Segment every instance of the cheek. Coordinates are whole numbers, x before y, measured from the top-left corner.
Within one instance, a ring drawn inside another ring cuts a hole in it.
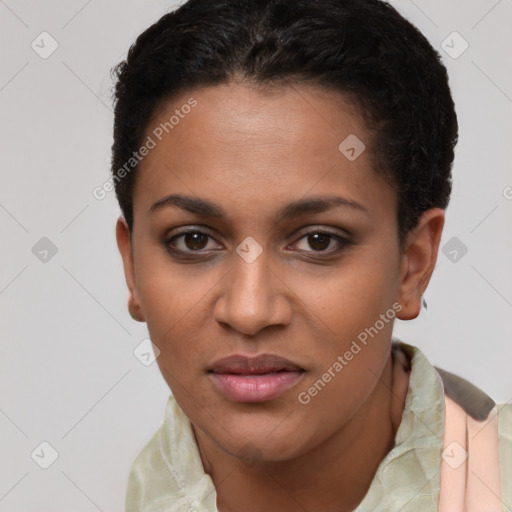
[[[135,256],[135,271],[138,296],[149,327],[161,336],[174,326],[198,305],[215,283],[215,276],[195,265],[181,265],[173,262],[163,246],[147,237],[142,237],[138,245],[139,249]]]
[[[201,337],[201,326],[204,326],[206,312],[204,310],[205,290],[197,286],[193,286],[190,282],[184,283],[182,279],[177,278],[171,279],[159,279],[145,283],[141,288],[140,298],[151,339],[159,348],[162,354],[174,361],[186,362],[188,358],[192,358],[201,345],[193,342]]]
[[[351,340],[366,328],[374,324],[392,305],[396,299],[398,286],[397,277],[397,271],[393,262],[390,258],[372,256],[370,250],[366,256],[363,251],[359,251],[353,258],[347,258],[346,263],[340,266],[334,271],[321,279],[316,276],[309,277],[302,275],[300,280],[296,281],[295,290],[307,308],[320,322],[319,326],[332,336],[340,340]]]
[[[166,367],[175,371],[180,369],[180,365],[187,368],[190,361],[195,359],[202,345],[192,342],[201,337],[201,326],[205,324],[207,312],[204,307],[207,303],[209,291],[213,290],[219,279],[207,272],[201,272],[191,265],[180,268],[167,260],[157,249],[142,251],[136,267],[137,289],[139,299],[146,321],[151,340],[160,350],[159,360],[163,361]]]
[[[318,433],[329,432],[350,419],[373,391],[389,355],[389,341],[391,337],[394,316],[392,286],[382,269],[376,267],[373,272],[367,269],[357,277],[353,274],[339,278],[336,282],[332,282],[325,292],[317,295],[308,306],[318,312],[318,317],[322,319],[323,330],[327,334],[320,342],[318,338],[314,349],[316,364],[309,377],[299,389],[297,399],[303,414],[310,418],[317,418]],[[337,411],[330,415],[325,415],[326,410]]]

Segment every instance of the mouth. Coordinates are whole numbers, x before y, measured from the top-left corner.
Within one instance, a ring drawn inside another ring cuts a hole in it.
[[[305,370],[289,360],[275,355],[262,354],[256,357],[248,357],[240,355],[236,355],[218,360],[208,369],[208,373],[216,389],[227,399],[236,402],[266,402],[277,398],[296,385],[304,374]]]

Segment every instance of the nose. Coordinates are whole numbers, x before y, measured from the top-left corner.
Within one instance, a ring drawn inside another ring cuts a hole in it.
[[[291,321],[292,309],[291,304],[287,296],[288,289],[280,277],[275,265],[270,269],[269,260],[264,251],[256,260],[249,263],[236,254],[233,255],[234,263],[233,267],[226,277],[222,291],[216,302],[214,309],[214,317],[219,323],[226,324],[240,333],[247,335],[254,335],[264,328],[273,325],[287,326]]]

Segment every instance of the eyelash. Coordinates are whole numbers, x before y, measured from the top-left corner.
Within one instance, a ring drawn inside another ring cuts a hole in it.
[[[340,253],[349,246],[354,244],[348,238],[324,229],[315,229],[302,234],[293,244],[297,244],[301,240],[305,239],[309,236],[319,234],[329,237],[329,245],[333,240],[342,246],[336,249],[318,250],[299,250],[299,252],[312,254],[321,258],[334,255]],[[184,259],[193,259],[197,256],[206,256],[212,253],[212,250],[202,251],[204,250],[190,250],[184,251],[180,249],[173,248],[172,245],[176,240],[184,237],[188,234],[200,234],[208,237],[207,244],[211,240],[215,240],[212,236],[196,228],[197,229],[189,229],[173,235],[164,240],[164,245],[169,253],[174,257]],[[218,249],[213,250],[217,251]]]

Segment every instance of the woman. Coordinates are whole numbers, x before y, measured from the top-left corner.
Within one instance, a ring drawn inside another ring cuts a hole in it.
[[[190,0],[146,30],[131,47],[127,59],[116,68],[113,180],[123,215],[118,221],[116,234],[129,292],[129,309],[134,319],[146,322],[162,374],[171,390],[164,423],[134,462],[125,502],[128,511],[422,511],[503,511],[512,505],[512,406],[497,405],[485,393],[455,375],[433,367],[417,348],[392,338],[393,319],[415,319],[434,268],[451,188],[451,169],[458,126],[445,68],[426,39],[390,6],[377,0]]]

